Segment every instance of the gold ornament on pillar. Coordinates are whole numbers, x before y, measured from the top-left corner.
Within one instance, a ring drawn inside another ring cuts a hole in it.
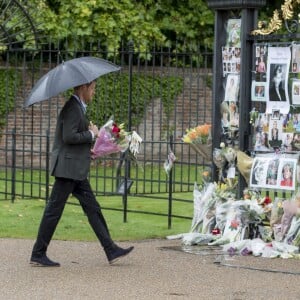
[[[295,5],[300,4],[300,0],[285,0],[284,4],[281,5],[281,9],[279,13],[278,9],[273,12],[273,16],[270,20],[269,23],[261,21],[258,22],[258,29],[252,31],[251,34],[254,35],[268,35],[275,32],[282,28],[283,20],[290,20],[293,18],[294,14],[294,9]]]

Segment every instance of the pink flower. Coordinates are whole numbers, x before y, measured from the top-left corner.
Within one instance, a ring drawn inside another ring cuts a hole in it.
[[[112,135],[106,128],[102,127],[99,132],[98,136],[95,142],[94,146],[92,150],[92,158],[94,159],[107,155],[114,153],[118,153],[118,152],[122,151],[122,148],[117,144],[112,136]]]
[[[239,222],[238,221],[234,219],[235,220],[232,220],[229,228],[232,230],[236,230],[238,228],[239,224]]]

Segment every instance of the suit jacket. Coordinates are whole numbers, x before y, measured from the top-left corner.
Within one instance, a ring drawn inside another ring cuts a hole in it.
[[[52,176],[78,180],[83,180],[87,178],[90,168],[91,155],[90,152],[92,141],[92,135],[88,128],[89,128],[89,122],[84,113],[83,107],[73,95],[65,104],[59,115],[56,127],[55,138],[51,155],[50,170]]]

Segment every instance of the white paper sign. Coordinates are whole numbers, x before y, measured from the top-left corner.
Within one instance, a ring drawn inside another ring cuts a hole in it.
[[[274,109],[279,110],[281,114],[286,114],[289,112],[290,104],[288,90],[288,81],[289,69],[291,58],[291,52],[290,47],[269,47],[268,50],[267,75],[267,83],[266,96],[267,104],[266,113],[271,114]]]

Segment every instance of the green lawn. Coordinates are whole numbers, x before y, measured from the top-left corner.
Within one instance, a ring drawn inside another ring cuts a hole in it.
[[[123,210],[122,196],[118,195],[110,196],[98,196],[97,198],[102,208],[111,232],[112,237],[116,240],[134,240],[156,238],[163,238],[168,235],[189,232],[193,215],[193,192],[177,192],[172,194],[173,199],[189,200],[187,201],[173,201],[172,208],[172,215],[185,217],[190,219],[173,217],[171,229],[168,229],[168,217],[150,214],[152,213],[168,215],[168,195],[166,191],[167,183],[159,185],[158,178],[165,178],[166,174],[158,167],[146,167],[136,175],[141,181],[135,180],[130,192],[140,195],[135,197],[128,195],[127,210],[136,211],[140,213],[127,212],[127,223],[123,222]],[[14,182],[12,178],[11,170],[1,170],[0,175],[0,237],[24,238],[35,239],[45,204],[45,171],[33,170],[17,170]],[[55,233],[54,239],[69,240],[85,240],[90,241],[96,239],[80,206],[68,204],[61,220]],[[99,165],[93,167],[91,171],[91,184],[94,191],[105,192],[115,191],[115,176],[116,166],[106,167]],[[195,166],[191,170],[186,167],[176,173],[175,180],[178,185],[183,182],[195,182],[195,174],[201,174]],[[16,196],[14,203],[10,203],[13,181]],[[68,202],[78,204],[77,199],[71,197]],[[50,193],[53,179],[50,177]]]
[[[127,213],[127,222],[123,223],[123,211],[118,211],[105,209],[105,208],[122,209],[122,197],[118,196],[109,196],[104,197],[97,197],[103,209],[103,213],[106,219],[114,240],[122,241],[127,240],[137,240],[155,238],[164,238],[168,235],[176,234],[190,231],[191,219],[172,218],[172,224],[171,229],[168,229],[168,220],[167,216],[158,216],[145,213]],[[32,200],[18,199],[13,203],[7,200],[0,200],[0,237],[35,239],[38,227],[43,211],[45,204],[44,200]],[[70,198],[69,203],[66,207],[62,218],[54,235],[54,239],[65,240],[96,241],[96,238],[88,223],[87,219],[79,205],[73,205],[73,203],[78,203],[76,198]],[[168,210],[168,201],[159,199],[146,198],[128,197],[128,210],[134,210],[167,214]],[[193,215],[193,203],[189,202],[173,201],[172,214],[191,218]],[[192,193],[182,193],[173,195],[178,199],[192,200]]]

